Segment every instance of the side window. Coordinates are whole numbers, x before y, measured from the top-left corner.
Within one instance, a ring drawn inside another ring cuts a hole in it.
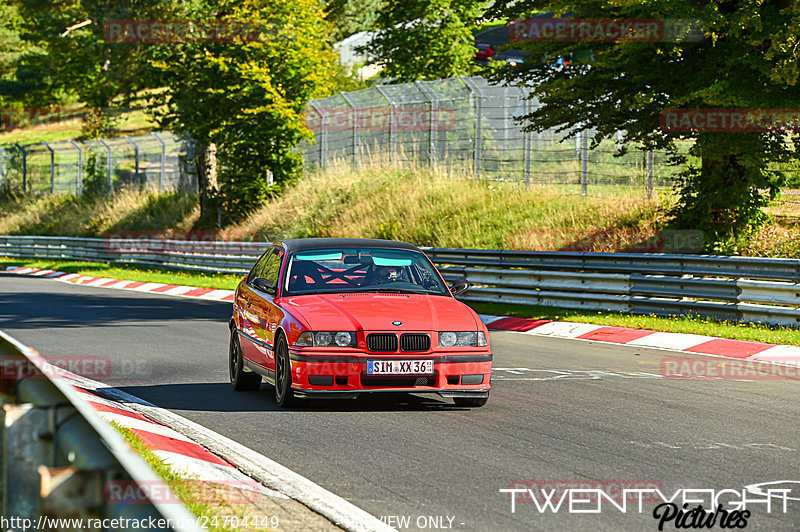
[[[276,248],[269,256],[264,268],[261,272],[260,276],[266,279],[271,285],[276,286],[277,284],[282,260],[284,253],[284,249]]]
[[[258,261],[251,271],[251,272],[248,278],[248,282],[252,282],[255,278],[260,277],[264,277],[264,272],[270,258],[274,256],[275,252],[275,248],[270,248]]]

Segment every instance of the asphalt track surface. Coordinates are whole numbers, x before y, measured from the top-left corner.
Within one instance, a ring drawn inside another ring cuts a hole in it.
[[[0,276],[0,328],[46,355],[110,357],[112,370],[109,375],[89,375],[191,419],[260,452],[378,516],[409,516],[412,529],[420,516],[450,516],[454,530],[657,530],[651,504],[645,503],[641,514],[631,503],[626,514],[606,504],[600,514],[540,513],[532,503],[518,503],[512,515],[509,496],[498,491],[521,479],[555,480],[600,479],[658,481],[669,496],[677,489],[741,489],[746,485],[782,480],[800,481],[800,405],[797,380],[668,380],[659,378],[659,362],[670,352],[506,333],[491,333],[495,368],[494,379],[489,404],[479,409],[459,409],[446,400],[413,396],[393,402],[387,399],[316,403],[289,412],[277,409],[269,385],[254,393],[236,393],[229,386],[226,363],[230,304],[80,286],[4,274]],[[789,501],[787,514],[776,504],[768,515],[762,505],[753,505],[747,530],[795,530],[800,528],[800,499]],[[798,483],[773,486],[794,489],[791,497],[798,497]],[[673,521],[663,530],[676,530]]]

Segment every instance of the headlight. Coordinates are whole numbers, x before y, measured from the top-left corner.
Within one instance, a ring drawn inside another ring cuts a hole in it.
[[[356,334],[353,332],[315,332],[305,331],[299,335],[295,345],[301,347],[330,347],[334,346],[343,347],[356,347]]]
[[[471,331],[469,332],[439,332],[439,346],[442,347],[465,346],[488,346],[485,334],[483,331],[477,332]]]

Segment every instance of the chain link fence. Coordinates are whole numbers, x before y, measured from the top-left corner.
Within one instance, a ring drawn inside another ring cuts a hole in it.
[[[194,169],[194,146],[190,139],[167,132],[155,133],[147,135],[106,139],[96,139],[82,142],[74,141],[45,142],[23,146],[17,145],[0,147],[0,187],[10,190],[37,193],[71,193],[80,194],[88,190],[110,194],[126,187],[165,191],[195,192],[197,188],[197,178]]]
[[[642,149],[622,149],[621,134],[590,149],[593,133],[524,132],[517,118],[534,111],[540,104],[525,98],[526,92],[520,87],[497,86],[480,77],[461,77],[442,80],[378,86],[310,101],[307,107],[308,123],[315,135],[315,142],[301,145],[307,166],[314,168],[325,168],[344,165],[356,168],[369,158],[388,159],[395,163],[421,164],[449,168],[461,168],[491,179],[547,184],[572,185],[586,195],[590,185],[621,185],[641,187],[651,192],[653,187],[669,185],[679,169],[666,163],[667,153],[647,152]]]

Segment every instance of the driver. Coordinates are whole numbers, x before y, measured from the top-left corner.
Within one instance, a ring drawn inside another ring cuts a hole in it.
[[[380,284],[385,283],[393,282],[399,280],[400,276],[400,272],[398,267],[392,266],[383,266],[377,268],[376,275],[376,282]]]

